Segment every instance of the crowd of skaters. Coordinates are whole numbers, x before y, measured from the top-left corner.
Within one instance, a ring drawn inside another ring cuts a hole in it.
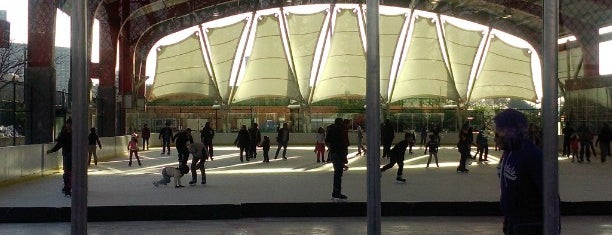
[[[606,162],[606,159],[611,156],[610,149],[610,142],[612,137],[612,133],[608,124],[604,123],[601,128],[597,133],[594,133],[586,123],[582,123],[576,128],[571,122],[566,121],[562,130],[563,138],[563,148],[562,155],[572,159],[572,162],[583,163],[586,159],[587,164],[591,162],[591,156],[597,157],[597,153],[595,147],[599,147],[600,162],[602,163]],[[595,141],[595,134],[597,138]]]
[[[174,134],[169,122],[159,131],[158,139],[162,142],[162,154],[170,155],[170,144],[174,142],[178,157],[178,166],[162,168],[162,180],[156,182],[156,186],[169,183],[171,176],[175,178],[175,187],[183,187],[179,179],[191,169],[192,179],[188,184],[193,185],[197,183],[197,169],[201,172],[201,183],[206,184],[204,161],[213,159],[213,139],[216,131],[210,127],[210,122],[206,122],[200,133],[201,143],[194,143],[190,127]],[[347,198],[340,192],[341,172],[347,170],[347,158],[349,142],[348,137],[350,121],[345,119],[338,118],[335,123],[325,128],[319,127],[315,136],[315,146],[314,150],[317,162],[334,163],[334,185],[332,197],[342,199]],[[595,147],[599,147],[599,155],[603,164],[610,155],[610,145],[611,133],[608,124],[604,123],[597,133],[593,132],[586,123],[581,123],[578,127],[574,127],[570,122],[565,122],[563,129],[563,156],[571,157],[573,162],[591,162],[591,156],[598,157]],[[393,145],[395,130],[388,118],[381,125],[381,131],[382,159],[389,159],[388,163],[381,167],[381,173],[398,164],[396,181],[406,182],[402,176],[404,156],[406,152],[413,155],[413,148],[416,144],[416,136],[414,130],[410,130],[404,133],[404,138]],[[478,162],[487,162],[489,147],[487,134],[484,126],[475,132],[473,126],[466,121],[462,126],[459,132],[459,140],[456,146],[459,153],[459,163],[456,172],[463,173],[470,172],[467,168],[469,158],[474,159],[478,158]],[[262,136],[257,123],[252,123],[248,129],[244,124],[237,135],[234,143],[239,149],[241,162],[257,159],[257,148],[261,147],[263,151],[263,162],[268,164],[271,141],[268,136]],[[436,126],[429,130],[423,127],[420,131],[420,145],[425,154],[429,154],[426,167],[427,169],[433,160],[439,168],[437,152],[440,142],[441,127]],[[287,123],[283,123],[277,130],[276,140],[277,148],[274,159],[280,156],[283,160],[287,160],[286,154],[290,134]],[[97,165],[96,147],[103,148],[94,128],[91,128],[88,138],[89,165],[93,157],[94,164]],[[528,141],[541,148],[541,130],[537,125],[530,123],[525,133]],[[138,153],[138,135],[133,133],[128,143],[129,159],[128,166],[132,166],[132,156],[135,156],[138,165],[142,166]],[[71,120],[69,119],[58,139],[58,143],[49,153],[70,145],[65,140],[69,132]],[[365,131],[360,125],[356,129],[358,155],[364,155],[368,152],[364,146]],[[142,143],[142,150],[149,150],[149,142],[151,131],[145,123],[141,131]],[[69,163],[65,163],[65,185],[61,190],[69,195],[70,190]],[[476,146],[476,154],[471,156],[472,146]],[[189,154],[193,156],[190,168],[188,164]],[[70,151],[65,154],[64,160],[70,159]],[[500,148],[495,140],[495,151]],[[334,157],[341,160],[334,162]],[[475,141],[473,133],[477,133]],[[337,142],[334,146],[333,140]]]
[[[503,230],[505,234],[525,234],[530,231],[540,235],[542,229],[542,188],[541,181],[542,151],[541,130],[534,124],[527,125],[527,120],[523,114],[513,109],[508,109],[498,113],[493,120],[495,124],[495,150],[503,150],[497,169],[500,182],[500,204],[504,219]],[[194,186],[197,182],[197,170],[200,170],[201,184],[206,184],[205,161],[213,158],[212,139],[215,133],[207,122],[201,132],[201,142],[194,143],[190,128],[173,134],[168,122],[157,137],[163,142],[162,154],[170,154],[170,142],[173,142],[178,153],[178,167],[169,166],[162,168],[160,180],[153,182],[156,187],[170,183],[172,177],[176,188],[184,187],[180,179],[191,170],[192,178],[189,184]],[[342,181],[343,171],[347,171],[349,138],[349,122],[337,117],[333,124],[318,130],[315,140],[315,154],[318,162],[323,162],[326,147],[328,153],[327,160],[333,164],[333,176],[332,199],[344,200],[349,198],[342,193]],[[584,122],[575,129],[570,122],[566,122],[563,128],[563,156],[572,157],[572,162],[590,162],[590,155],[597,156],[594,146],[600,149],[599,155],[603,164],[610,153],[610,143],[611,133],[608,124],[604,123],[598,133],[593,133]],[[381,173],[398,164],[396,181],[406,182],[402,175],[404,158],[407,150],[410,155],[417,140],[413,130],[404,133],[404,138],[392,147],[395,134],[388,118],[381,126],[381,142],[383,149],[383,158],[389,158],[389,163],[380,168]],[[457,172],[467,173],[467,159],[478,157],[478,161],[487,161],[488,149],[488,140],[485,127],[480,128],[474,144],[474,131],[472,126],[466,121],[459,132],[457,147],[460,157]],[[262,138],[257,124],[253,123],[248,130],[243,124],[235,142],[240,151],[240,161],[254,159],[257,155],[256,147],[264,147],[264,162],[269,162],[270,137],[266,136]],[[62,149],[64,175],[62,192],[69,197],[71,193],[71,126],[72,120],[68,118],[54,145],[46,154]],[[440,143],[440,129],[434,128],[431,133],[427,130],[421,130],[421,147],[429,154],[427,168],[433,159],[439,168],[437,154]],[[286,160],[286,150],[289,139],[287,123],[278,129],[276,138],[277,148],[275,159],[282,153],[281,157]],[[96,147],[103,148],[93,127],[89,136],[89,160],[92,156],[97,165]],[[143,165],[138,157],[138,135],[134,132],[128,144],[130,155],[129,167],[132,165],[132,153],[136,156],[139,165]],[[366,149],[362,146],[366,131],[358,126],[357,131],[358,154],[366,154]],[[143,143],[142,150],[148,149],[148,141],[150,131],[145,124],[142,133]],[[471,156],[471,148],[476,145],[477,154]],[[192,154],[191,168],[186,164]]]

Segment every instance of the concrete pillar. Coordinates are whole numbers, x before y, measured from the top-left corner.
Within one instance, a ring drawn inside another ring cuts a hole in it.
[[[107,137],[118,135],[117,128],[117,104],[116,95],[117,89],[115,81],[117,77],[115,73],[117,40],[119,31],[120,19],[117,13],[119,10],[119,2],[109,3],[104,5],[104,12],[99,12],[100,16],[100,58],[98,66],[98,73],[100,81],[98,92],[98,96],[96,104],[97,110],[97,115],[98,133],[100,136]]]
[[[125,109],[130,108],[134,106],[133,102],[133,62],[132,58],[134,49],[131,45],[130,31],[131,27],[130,21],[126,21],[130,13],[130,1],[122,0],[120,9],[121,21],[125,23],[120,33],[119,31],[119,96],[121,99],[117,117],[118,121],[117,124],[118,134],[126,134],[127,132],[125,125],[126,115]]]
[[[54,62],[54,49],[56,9],[55,0],[29,0],[28,29],[28,44],[27,53],[28,65],[25,71],[25,96],[26,110],[30,110],[26,114],[26,125],[25,129],[26,139],[26,144],[35,144],[52,142],[54,138],[53,135],[55,112],[55,102],[56,80]]]
[[[116,91],[115,87],[111,86],[99,86],[98,91],[98,95],[96,103],[97,110],[98,114],[97,117],[97,123],[100,125],[99,130],[99,135],[107,137],[120,135],[116,132],[117,120],[115,116],[117,112]]]

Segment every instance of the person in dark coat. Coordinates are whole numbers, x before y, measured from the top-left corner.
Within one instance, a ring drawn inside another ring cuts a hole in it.
[[[174,143],[178,153],[178,160],[181,165],[187,165],[187,160],[188,162],[190,151],[189,153],[188,144],[193,144],[194,142],[193,138],[191,134],[191,128],[187,128],[183,131],[179,132],[174,136],[172,138],[172,142]]]
[[[170,144],[172,140],[173,136],[173,132],[169,122],[166,122],[165,125],[160,131],[158,139],[160,139],[162,142],[162,151],[161,155],[165,154],[170,155]]]
[[[92,164],[91,163],[92,155],[94,160],[94,164],[97,165],[98,160],[96,147],[102,148],[101,141],[100,143],[99,137],[96,132],[96,128],[90,128],[90,133],[88,136],[88,165]]]
[[[344,125],[341,118],[336,118],[334,124],[327,127],[325,142],[328,147],[328,152],[332,162],[334,171],[333,178],[333,182],[332,199],[336,199],[343,200],[347,199],[347,196],[342,194],[341,190],[342,178],[343,173],[345,165],[348,161],[347,157],[348,151],[348,141],[345,137],[345,133],[347,129]]]
[[[263,152],[264,161],[263,159],[264,164],[269,162],[269,157],[270,143],[270,139],[268,136],[264,136],[261,145]]]
[[[470,147],[471,143],[469,140],[469,136],[472,134],[462,130],[462,132],[459,136],[460,139],[457,145],[458,152],[460,153],[460,160],[459,165],[457,168],[457,172],[464,173],[470,172],[469,171],[466,167],[467,158],[470,157]]]
[[[248,153],[248,157],[252,158],[256,158],[257,154],[257,152],[256,154],[257,147],[261,141],[261,133],[258,127],[258,123],[252,123],[252,126],[248,130],[250,138],[250,142],[249,143],[250,145]]]
[[[402,177],[403,173],[403,169],[406,150],[410,144],[410,137],[411,139],[410,133],[406,133],[404,139],[396,144],[390,151],[390,162],[381,168],[381,173],[391,168],[396,164],[398,165],[398,169],[397,174],[396,181],[401,182],[406,182],[406,180]]]
[[[149,150],[149,142],[151,131],[149,127],[148,128],[148,124],[144,124],[142,129],[141,132],[142,137],[143,141],[143,145],[142,149],[143,151],[148,150]]]
[[[571,137],[575,132],[574,127],[573,129],[569,122],[565,122],[565,125],[563,129],[562,130],[563,138],[564,136],[563,143],[563,155],[569,157],[570,157],[571,153],[571,147],[570,149],[571,141]]]
[[[212,128],[210,122],[206,122],[205,125],[201,131],[201,140],[208,154],[208,158],[213,161],[213,144],[212,140],[213,140],[215,134],[215,130],[213,129]]]
[[[416,140],[416,138],[415,134],[413,130],[411,130],[407,132],[407,134],[406,138],[408,142],[408,148],[409,154],[413,154],[413,153],[412,149],[415,144]]]
[[[381,144],[383,145],[383,149],[382,158],[390,157],[389,156],[389,152],[391,148],[393,142],[394,136],[394,129],[389,119],[385,119],[385,120],[381,128]]]
[[[244,163],[244,157],[246,154],[246,160],[249,161],[248,150],[250,146],[250,136],[248,131],[246,127],[246,125],[242,125],[234,142],[234,143],[240,150],[240,161]]]
[[[598,134],[596,143],[595,144],[596,148],[599,144],[601,159],[602,164],[606,161],[606,157],[610,155],[610,142],[612,137],[612,133],[608,125],[609,124],[604,123],[603,126]]]
[[[503,151],[498,167],[500,180],[500,203],[502,214],[504,215],[503,230],[504,234],[510,235],[527,234],[543,234],[543,200],[542,153],[539,147],[527,138],[527,120],[523,114],[513,109],[506,109],[495,116],[494,120],[495,124],[495,131],[497,135],[496,141]]]
[[[277,159],[279,152],[281,148],[283,149],[282,156],[283,160],[287,160],[286,155],[286,151],[289,139],[289,131],[287,123],[284,123],[282,127],[278,130],[276,139],[278,145],[275,156],[275,159]]]
[[[424,125],[422,128],[421,126],[420,137],[421,137],[420,142],[420,146],[422,147],[427,144],[428,140],[427,142],[428,134],[427,129]]]
[[[72,127],[71,129],[72,119],[68,118],[56,140],[56,144],[51,149],[45,152],[49,154],[57,151],[62,148],[62,153],[63,161],[62,159],[63,171],[63,187],[61,191],[66,196],[71,196],[72,156]]]

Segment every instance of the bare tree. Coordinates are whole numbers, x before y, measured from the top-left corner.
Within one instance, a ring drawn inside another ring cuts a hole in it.
[[[7,48],[0,48],[0,80],[4,79],[5,74],[22,74],[26,65],[27,61],[25,57],[26,49],[25,44],[19,44],[11,42]]]

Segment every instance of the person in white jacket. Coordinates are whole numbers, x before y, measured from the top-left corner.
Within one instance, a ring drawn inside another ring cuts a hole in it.
[[[179,167],[164,167],[161,172],[162,177],[163,178],[158,181],[153,182],[154,187],[159,187],[160,184],[166,185],[171,182],[170,181],[170,177],[174,178],[175,189],[176,188],[184,187],[181,183],[181,178],[186,174],[189,172],[189,167],[185,165],[179,165]]]

